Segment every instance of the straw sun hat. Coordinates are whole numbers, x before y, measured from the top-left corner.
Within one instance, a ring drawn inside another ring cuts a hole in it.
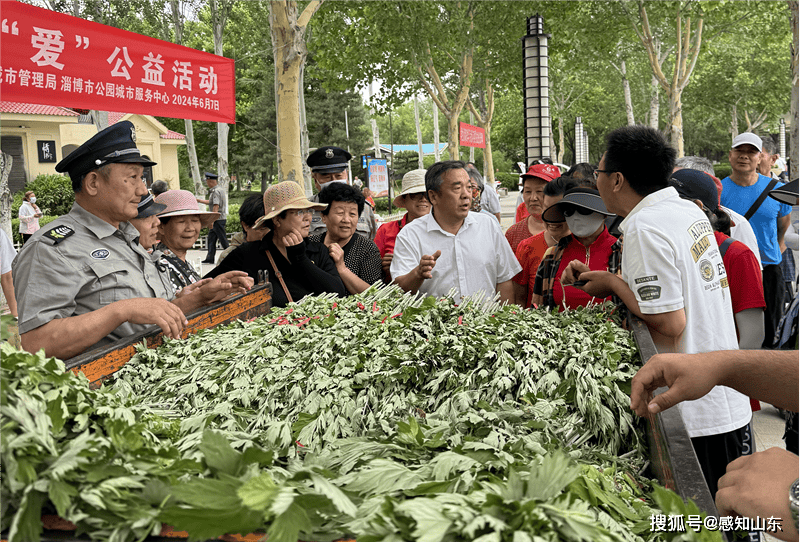
[[[303,188],[297,183],[292,181],[284,181],[267,188],[263,196],[265,215],[257,220],[253,227],[258,229],[266,220],[271,219],[286,210],[295,209],[311,209],[319,211],[323,210],[328,206],[325,204],[315,203],[308,200],[305,195]]]
[[[393,205],[400,208],[405,208],[404,196],[408,194],[425,193],[426,191],[425,179],[426,169],[416,169],[406,173],[402,178],[401,192],[393,201]]]
[[[201,211],[195,196],[191,192],[184,190],[170,190],[161,194],[155,198],[155,203],[166,205],[166,209],[162,212],[158,213],[159,218],[165,217],[189,215],[199,215],[201,222],[201,227],[207,227],[220,217],[220,213],[216,212]]]

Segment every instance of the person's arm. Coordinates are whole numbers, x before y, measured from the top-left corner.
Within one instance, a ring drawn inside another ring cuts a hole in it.
[[[716,505],[720,516],[741,516],[755,518],[777,518],[779,529],[769,534],[782,540],[793,542],[798,541],[798,530],[793,521],[789,501],[790,486],[798,477],[798,460],[796,455],[786,450],[774,447],[767,450],[740,457],[728,464],[726,474],[719,479],[716,497]]]
[[[656,313],[643,313],[640,308],[639,303],[634,293],[622,278],[607,271],[590,271],[588,266],[578,260],[574,260],[568,264],[561,278],[563,285],[572,285],[575,281],[576,273],[581,280],[588,281],[585,285],[576,287],[594,297],[603,298],[613,294],[617,296],[633,314],[640,318],[654,331],[670,338],[676,338],[682,333],[686,325],[686,316],[683,308],[671,311]]]
[[[764,311],[760,308],[753,308],[743,310],[735,314],[734,317],[739,337],[739,348],[742,350],[749,350],[760,349],[765,335],[764,324]]]
[[[101,340],[125,322],[148,325],[158,325],[169,338],[179,338],[183,327],[188,323],[181,309],[175,304],[163,299],[155,298],[135,298],[115,302],[85,314],[64,318],[56,318],[45,324],[20,335],[23,350],[34,353],[43,348],[46,355],[66,359],[80,354]]]
[[[219,205],[216,204],[212,206],[212,212],[219,212]]]
[[[631,391],[631,408],[640,416],[665,410],[683,401],[697,399],[707,394],[714,386],[719,385],[730,387],[754,399],[770,403],[778,407],[793,411],[798,410],[798,370],[797,351],[761,350],[735,350],[731,351],[717,351],[694,354],[656,354],[633,377]],[[667,391],[649,400],[650,394],[658,388],[668,386]]]
[[[297,268],[299,276],[305,279],[307,287],[316,294],[333,292],[343,296],[347,294],[345,286],[336,269],[334,262],[324,250],[319,252],[320,260],[317,265],[307,256],[305,243],[299,233],[295,233],[300,240],[298,244],[286,246],[288,260]]]
[[[523,307],[525,307],[527,303],[527,285],[520,284],[516,281],[512,281],[513,295],[514,303]]]
[[[790,223],[790,216],[788,213],[787,215],[777,218],[777,236],[779,247],[782,254],[786,250],[786,246],[784,242],[784,237]]]
[[[494,213],[494,215],[497,219],[500,224],[501,222],[501,213],[497,212],[499,213]]]
[[[173,303],[181,309],[184,314],[189,314],[202,307],[213,304],[226,298],[231,295],[244,294],[252,288],[254,281],[245,271],[232,270],[220,274],[198,286],[190,285],[183,294],[172,299]]]
[[[441,254],[441,250],[437,250],[433,255],[423,255],[418,266],[408,273],[394,279],[394,282],[398,284],[405,292],[417,293],[419,289],[423,284],[424,280],[432,278],[432,271],[435,266],[436,261]]]
[[[209,200],[207,200],[199,198],[196,197],[196,201],[199,203],[205,204],[207,205],[209,204]]]
[[[13,283],[13,276],[11,271],[0,275],[0,286],[6,299],[11,315],[15,317],[18,317],[17,305]]]
[[[496,287],[496,292],[500,294],[500,303],[515,303],[516,299],[515,292],[515,283],[511,280],[507,280],[497,284]],[[524,306],[524,302],[523,302],[521,306]]]
[[[347,289],[352,294],[357,294],[366,290],[370,285],[359,277],[346,266],[344,260],[344,253],[342,248],[336,243],[332,243],[329,248],[331,258],[334,262],[339,276]]]

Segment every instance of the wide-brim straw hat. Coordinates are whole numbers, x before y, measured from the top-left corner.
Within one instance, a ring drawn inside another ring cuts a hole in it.
[[[165,217],[191,215],[199,215],[202,227],[208,227],[221,216],[219,212],[201,211],[195,195],[188,191],[184,190],[170,190],[161,194],[155,198],[155,202],[166,205],[165,211],[158,213],[159,218]]]
[[[254,224],[253,228],[258,228],[267,220],[271,219],[286,210],[297,209],[311,209],[319,211],[324,210],[328,204],[315,203],[308,200],[305,195],[303,188],[297,183],[293,181],[284,181],[267,188],[263,196],[265,215],[257,220]]]
[[[425,193],[426,191],[425,179],[426,169],[416,169],[406,173],[402,178],[401,192],[393,201],[393,205],[400,208],[406,208],[404,200],[404,196],[408,194]]]
[[[568,191],[562,200],[546,209],[542,215],[542,221],[550,223],[556,223],[565,222],[564,210],[570,207],[575,207],[587,209],[608,216],[614,215],[608,211],[597,190],[586,188],[577,188]]]
[[[792,181],[779,188],[774,189],[770,191],[769,196],[783,203],[790,205],[798,205],[798,178]]]

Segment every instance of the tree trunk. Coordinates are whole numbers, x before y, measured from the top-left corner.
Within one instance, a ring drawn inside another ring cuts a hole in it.
[[[0,226],[13,240],[13,234],[11,224],[11,212],[12,198],[8,181],[13,162],[13,157],[5,152],[2,152],[0,158]]]
[[[420,118],[419,111],[418,98],[415,94],[414,99],[414,108],[416,129],[418,148],[418,169],[424,169],[424,165],[423,146],[421,130]]]
[[[660,101],[659,103],[660,96],[658,79],[654,74],[651,78],[650,93],[650,102],[648,123],[650,127],[657,130],[659,127]]]
[[[304,96],[304,69],[305,65],[301,63],[298,84],[298,92],[300,112],[301,148],[301,160],[303,171],[303,182],[305,191],[307,197],[312,197],[314,186],[310,168],[306,162],[305,158],[309,155],[310,145],[307,124],[306,108]]]
[[[670,109],[669,113],[671,121],[670,128],[671,143],[677,152],[677,157],[680,158],[684,156],[684,147],[683,132],[681,92],[676,90],[670,93],[669,99]]]
[[[800,33],[798,26],[800,23],[800,16],[798,10],[798,0],[788,0],[790,11],[790,21],[793,32],[793,37],[791,51],[792,81],[791,113],[790,158],[791,167],[790,174],[790,180],[798,180],[798,168],[800,156],[800,141],[799,137],[800,120],[798,117],[798,103],[800,100],[800,90],[798,78],[800,74],[798,67],[798,52],[797,45],[800,38]]]
[[[557,121],[559,132],[559,136],[557,160],[558,163],[564,163],[565,144],[564,129],[563,114],[559,114],[557,117]],[[573,158],[573,162],[578,163],[574,160]]]
[[[458,137],[459,123],[459,115],[457,114],[451,113],[446,115],[448,122],[448,151],[450,156],[450,160],[460,160],[460,149]]]
[[[439,120],[438,116],[439,110],[435,103],[434,104],[432,100],[433,116],[433,127],[434,149],[434,153],[435,161],[438,162],[441,160],[440,155],[439,144],[440,140],[439,125]]]
[[[319,7],[323,0],[312,0],[298,18],[297,2],[272,0],[269,5],[271,34],[275,67],[275,92],[278,156],[278,181],[292,180],[303,186],[303,171],[301,151],[301,127],[300,116],[299,83],[301,72],[300,67],[304,64],[307,54],[305,42],[305,30],[309,20]]]
[[[626,66],[625,59],[621,60],[620,70],[622,77],[622,83],[625,102],[625,107],[628,125],[635,125],[635,121],[631,96],[630,83],[627,77]]]
[[[732,106],[731,113],[731,126],[730,124],[731,140],[733,140],[737,136],[739,132],[738,127],[738,102]]]
[[[217,129],[218,140],[217,149],[217,168],[218,182],[221,190],[227,194],[230,188],[228,145],[229,126],[227,123],[217,122]],[[222,56],[223,52],[223,37],[227,16],[232,2],[226,4],[227,0],[210,0],[212,19],[215,55]],[[224,211],[227,215],[227,203]]]
[[[475,147],[470,147],[469,150],[469,162],[474,163],[475,159]],[[474,114],[470,111],[470,124],[473,125],[475,124]]]

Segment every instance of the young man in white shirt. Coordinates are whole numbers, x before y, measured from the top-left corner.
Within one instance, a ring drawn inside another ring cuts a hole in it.
[[[486,214],[470,212],[472,200],[469,176],[463,161],[446,161],[434,164],[425,174],[426,194],[432,206],[430,214],[417,219],[402,229],[398,235],[390,270],[395,282],[405,291],[419,292],[438,297],[444,296],[454,289],[456,304],[464,297],[481,293],[490,300],[497,291],[502,302],[513,302],[512,278],[522,269],[503,235],[498,221]]]
[[[674,166],[675,152],[659,131],[643,126],[626,126],[610,133],[607,138],[607,149],[596,172],[598,189],[608,210],[625,218],[620,226],[624,236],[621,277],[602,271],[590,271],[579,261],[573,261],[564,273],[562,283],[569,284],[578,279],[588,281],[581,289],[594,296],[617,295],[631,311],[646,322],[659,352],[697,353],[738,348],[727,277],[711,225],[704,214],[694,203],[681,199],[675,189],[667,185]],[[725,472],[727,464],[741,456],[745,429],[751,418],[750,402],[745,395],[726,387],[718,386],[700,399],[682,403],[679,408],[712,495],[717,492],[717,481]]]

